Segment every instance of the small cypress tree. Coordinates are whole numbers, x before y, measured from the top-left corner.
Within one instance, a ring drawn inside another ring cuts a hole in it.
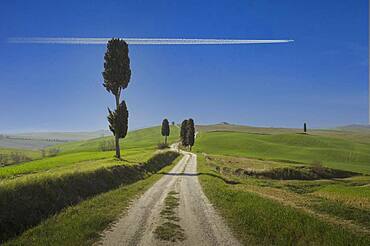
[[[190,148],[190,152],[191,151],[193,144],[194,146],[195,138],[195,128],[193,119],[190,118],[187,122],[187,133],[186,131],[187,144]]]
[[[127,135],[128,127],[128,112],[126,104],[124,100],[119,104],[119,105],[117,109],[113,112],[108,108],[109,115],[108,116],[109,127],[112,132],[115,136],[119,138],[123,138]]]
[[[187,142],[187,120],[184,120],[181,125],[180,134],[181,141],[183,146],[187,146],[188,145]]]
[[[307,133],[307,127],[305,122],[304,125],[304,133]]]
[[[164,119],[162,123],[161,133],[163,137],[164,135],[165,139],[165,143],[167,146],[167,138],[170,134],[170,132],[169,121],[166,119]]]

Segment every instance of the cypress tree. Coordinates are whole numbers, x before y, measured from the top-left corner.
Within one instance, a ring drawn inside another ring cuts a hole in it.
[[[184,120],[181,125],[180,134],[181,141],[183,146],[187,146],[188,145],[187,142],[187,120]]]
[[[308,132],[307,131],[307,127],[305,122],[304,124],[304,133]]]
[[[124,100],[119,104],[119,105],[117,109],[113,112],[108,108],[109,115],[108,116],[109,127],[113,134],[119,138],[123,138],[127,135],[128,127],[128,112],[126,104]]]
[[[193,144],[194,146],[195,138],[195,128],[193,119],[190,118],[187,122],[187,130],[186,135],[187,141],[187,145],[190,146],[190,151],[191,151]]]
[[[165,139],[165,144],[167,144],[167,138],[170,134],[170,132],[169,121],[166,119],[164,119],[162,123],[161,133],[163,137],[164,135]]]
[[[112,38],[107,45],[107,50],[104,57],[104,72],[102,73],[104,80],[103,85],[107,91],[113,94],[115,98],[116,109],[112,111],[108,108],[109,116],[108,114],[109,127],[115,137],[116,153],[117,158],[121,158],[120,152],[119,139],[126,136],[128,125],[128,113],[125,101],[120,102],[120,96],[122,91],[127,87],[131,77],[130,61],[128,53],[129,52],[127,43],[124,40]]]

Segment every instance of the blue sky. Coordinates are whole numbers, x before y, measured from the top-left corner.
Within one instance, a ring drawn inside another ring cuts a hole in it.
[[[131,82],[123,94],[129,108],[131,129],[159,124],[166,117],[177,122],[187,117],[193,117],[197,123],[215,123],[223,121],[241,124],[264,126],[300,127],[306,120],[311,127],[327,127],[355,123],[367,123],[368,101],[368,1],[330,0],[298,1],[294,0],[194,1],[138,1],[29,1],[5,0],[0,2],[0,109],[1,113],[0,132],[55,130],[91,130],[107,128],[106,107],[114,105],[113,97],[105,91],[102,85],[103,58],[106,47],[102,45],[60,45],[10,44],[5,41],[9,37],[99,37],[190,38],[273,39],[295,39],[292,44],[209,46],[130,46],[132,75]]]

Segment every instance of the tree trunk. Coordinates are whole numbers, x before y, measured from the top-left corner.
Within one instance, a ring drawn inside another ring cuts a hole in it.
[[[116,150],[116,156],[119,160],[121,158],[120,153],[119,139],[118,136],[115,136],[115,140]]]
[[[121,158],[120,149],[119,141],[119,137],[116,133],[115,135],[115,139],[116,151],[116,156],[119,160]],[[119,92],[117,96],[116,94],[115,100],[116,98],[116,109],[118,109],[119,105],[120,94]]]
[[[167,145],[167,136],[165,136],[165,145]]]

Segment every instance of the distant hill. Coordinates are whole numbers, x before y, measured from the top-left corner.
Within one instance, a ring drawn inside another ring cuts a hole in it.
[[[67,142],[72,142],[89,140],[113,135],[107,130],[97,130],[99,131],[83,132],[35,132],[12,134],[0,134],[0,148],[5,148],[26,149],[35,150]],[[227,122],[220,122],[219,124],[203,125],[196,125],[197,131],[204,132],[222,131],[243,132],[266,135],[273,134],[301,133],[303,129],[292,128],[257,127],[242,125],[238,125]],[[339,137],[344,138],[354,138],[359,139],[364,138],[363,134],[370,135],[370,125],[353,125],[343,126],[331,129],[308,129],[309,133],[318,135]],[[368,136],[364,136],[367,143],[368,141]]]
[[[112,134],[110,131],[106,130],[97,130],[99,131],[83,132],[35,132],[27,133],[9,134],[8,136],[16,138],[40,139],[44,140],[53,139],[63,141],[75,141],[86,140],[100,137],[111,136]]]
[[[353,124],[351,125],[349,125],[337,127],[337,129],[341,130],[352,131],[365,131],[370,132],[370,125]]]
[[[85,132],[36,132],[13,134],[0,134],[0,148],[30,149],[39,149],[58,144],[66,142],[70,142],[86,140],[108,136],[112,135],[110,131],[106,130],[97,130],[99,131]]]
[[[207,132],[212,131],[225,131],[246,132],[253,133],[270,134],[274,134],[289,133],[298,132],[302,131],[300,129],[286,128],[261,127],[257,127],[244,125],[238,125],[230,123],[224,122],[222,122],[218,124],[204,125],[196,125],[197,130],[201,132],[203,131]]]

